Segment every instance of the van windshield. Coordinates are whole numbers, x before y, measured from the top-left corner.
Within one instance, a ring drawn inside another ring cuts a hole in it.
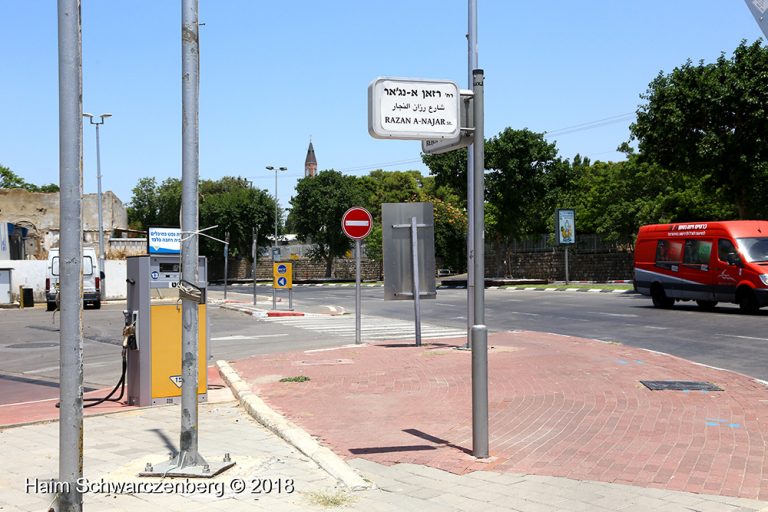
[[[754,237],[752,238],[739,238],[737,241],[740,250],[748,262],[768,262],[768,237]]]

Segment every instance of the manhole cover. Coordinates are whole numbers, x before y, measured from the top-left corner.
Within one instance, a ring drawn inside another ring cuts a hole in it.
[[[58,342],[32,342],[28,343],[24,343],[8,345],[7,348],[18,349],[25,349],[48,348],[56,347],[60,346]]]
[[[723,391],[723,389],[709,382],[685,381],[639,381],[649,389],[653,391],[660,390],[693,391]]]

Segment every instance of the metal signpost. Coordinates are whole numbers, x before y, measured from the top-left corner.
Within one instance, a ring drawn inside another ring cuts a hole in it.
[[[293,311],[292,284],[293,271],[291,262],[273,262],[273,302],[272,309],[276,311],[276,290],[281,289],[288,289],[289,293],[289,310]]]
[[[229,242],[229,234],[228,230],[225,234],[224,253],[224,301],[228,300],[227,299],[228,275],[228,264]]]
[[[59,492],[57,496],[57,510],[61,512],[82,512],[82,496],[77,483],[83,476],[83,323],[81,291],[82,269],[82,184],[81,180],[82,158],[82,54],[80,0],[58,0],[59,147],[59,177],[61,193],[60,210],[61,229],[60,242],[60,291],[61,295],[60,322],[60,367],[59,371],[60,393],[59,426]]]
[[[467,347],[472,347],[473,427],[473,456],[486,459],[489,455],[488,441],[487,328],[484,324],[484,287],[485,283],[484,242],[484,71],[478,68],[477,45],[477,0],[468,0],[468,49],[469,79],[473,94],[465,94],[467,104],[463,112],[458,103],[458,85],[451,83],[455,89],[449,90],[447,84],[435,81],[382,78],[374,80],[368,88],[369,106],[369,132],[374,138],[421,139],[424,153],[441,153],[468,146],[467,178],[468,222],[467,256],[468,270],[468,294],[467,298],[468,336]],[[387,269],[387,245],[394,226],[383,215],[383,229],[385,272],[385,298],[397,298],[398,292],[391,296],[387,280],[393,270],[397,272],[397,267]],[[468,117],[473,119],[473,133],[471,145],[467,137],[462,137],[462,128],[469,128]],[[413,279],[412,293],[418,308],[417,279]],[[412,218],[410,224],[401,225],[415,231]],[[412,269],[418,273],[415,256]],[[763,3],[767,0],[752,0]]]
[[[385,300],[413,300],[415,317],[415,341],[417,346],[421,346],[421,314],[420,301],[425,298],[433,300],[436,296],[435,282],[434,237],[434,220],[433,205],[429,203],[383,203],[382,208],[382,236],[383,240]]]
[[[256,280],[256,271],[258,252],[258,241],[257,243],[259,226],[255,226],[252,231],[252,258],[253,262],[252,267],[253,289],[253,305],[255,306],[257,303]]]
[[[204,290],[198,289],[199,274],[198,203],[199,160],[199,30],[197,0],[182,0],[182,163],[181,254],[181,281],[179,286],[182,305],[181,412],[181,427],[178,456],[156,465],[149,463],[139,477],[197,477],[210,478],[234,465],[227,455],[223,461],[209,462],[199,453],[198,395],[199,383],[198,375],[199,341],[199,304],[204,301]]]
[[[556,209],[555,224],[556,236],[559,245],[565,246],[565,283],[569,284],[569,246],[574,245],[576,241],[575,228],[575,211],[572,209]]]
[[[356,284],[355,305],[355,344],[361,344],[361,338],[361,240],[365,238],[370,234],[373,224],[373,220],[371,214],[364,207],[352,207],[346,211],[342,217],[342,229],[345,235],[355,241]]]

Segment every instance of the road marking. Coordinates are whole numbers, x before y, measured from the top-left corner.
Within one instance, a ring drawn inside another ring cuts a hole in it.
[[[743,339],[761,341],[768,341],[768,338],[755,337],[745,336],[736,335],[722,334],[717,334],[717,336],[722,336]]]
[[[275,317],[264,319],[272,323],[278,323],[321,333],[343,337],[353,337],[355,333],[355,319],[352,315],[340,317],[317,317],[313,318],[301,317]],[[361,319],[361,338],[368,340],[387,340],[414,339],[414,322],[364,315]],[[466,336],[466,329],[455,329],[422,323],[422,337],[431,339],[440,338],[457,338]]]
[[[288,334],[270,334],[268,335],[263,335],[249,336],[237,335],[227,336],[221,337],[211,338],[211,341],[225,341],[246,340],[250,340],[262,338],[279,337],[288,336]]]
[[[446,303],[435,302],[434,304],[439,306],[452,307],[458,307],[458,306],[454,304],[450,304]]]
[[[621,314],[617,313],[597,312],[589,312],[589,313],[613,317],[627,317],[636,318],[640,315],[634,314]]]

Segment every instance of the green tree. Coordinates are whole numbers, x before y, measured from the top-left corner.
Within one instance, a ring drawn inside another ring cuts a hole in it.
[[[59,186],[53,183],[40,186],[26,182],[23,178],[14,173],[10,168],[0,165],[0,188],[10,189],[19,188],[32,192],[59,192]]]
[[[731,218],[735,212],[721,196],[703,186],[701,177],[672,172],[656,164],[644,161],[636,155],[629,155],[625,162],[599,162],[581,167],[572,204],[576,207],[580,231],[598,234],[610,241],[628,240],[635,235],[641,225],[646,224],[702,220],[717,218]]]
[[[159,202],[159,193],[155,177],[140,178],[137,184],[133,187],[131,200],[127,208],[127,212],[129,225],[132,229],[141,230],[146,230],[148,226],[154,225],[158,224]]]
[[[362,194],[356,178],[352,176],[346,176],[336,170],[325,170],[312,177],[307,177],[298,181],[295,195],[290,202],[292,206],[292,220],[297,235],[303,241],[313,243],[315,247],[309,256],[316,261],[326,261],[326,278],[332,275],[334,258],[341,256],[351,248],[351,240],[344,235],[341,226],[341,219],[346,209],[362,203]]]
[[[639,154],[643,160],[655,163],[690,179],[695,178],[696,184],[723,195],[732,204],[739,218],[763,217],[768,214],[768,82],[768,49],[759,41],[749,45],[742,41],[731,58],[721,55],[715,63],[694,65],[690,60],[667,75],[661,73],[651,82],[646,93],[640,97],[647,101],[639,107],[636,121],[630,128],[632,136],[638,143]]]
[[[545,232],[556,207],[556,199],[572,186],[571,165],[559,157],[555,144],[546,141],[543,134],[524,129],[518,130],[507,128],[497,136],[489,140],[486,144],[486,189],[487,210],[491,218],[488,231],[501,240],[506,240],[526,234],[532,234]]]
[[[434,184],[437,189],[447,189],[451,191],[458,202],[457,207],[466,208],[467,186],[467,156],[468,152],[465,148],[436,155],[422,154],[422,159],[424,163],[430,170],[430,174],[434,176]]]
[[[229,235],[229,257],[250,257],[254,226],[259,228],[259,239],[262,244],[267,244],[266,235],[272,231],[266,227],[273,225],[275,212],[274,199],[264,190],[250,188],[246,181],[240,186],[228,186],[220,187],[222,180],[208,183],[219,193],[205,194],[200,203],[200,229],[215,225],[219,226],[205,233],[224,241],[227,231]],[[223,259],[223,246],[220,242],[201,236],[201,252],[217,260]],[[201,190],[207,188],[201,183]]]
[[[251,188],[247,179],[236,177],[225,177],[218,180],[201,180],[199,187],[199,228],[204,229],[211,226],[218,226],[214,229],[204,231],[208,235],[224,241],[226,232],[230,233],[229,254],[233,257],[250,257],[253,227],[259,226],[259,241],[262,245],[267,243],[266,235],[272,231],[264,227],[274,225],[275,211],[275,200],[264,190]],[[142,178],[133,189],[133,195],[128,211],[130,224],[137,229],[144,229],[153,225],[178,227],[180,222],[181,200],[181,181],[176,178],[167,178],[158,187],[155,178]],[[224,250],[222,243],[205,236],[200,236],[199,253],[218,261],[223,260]]]

